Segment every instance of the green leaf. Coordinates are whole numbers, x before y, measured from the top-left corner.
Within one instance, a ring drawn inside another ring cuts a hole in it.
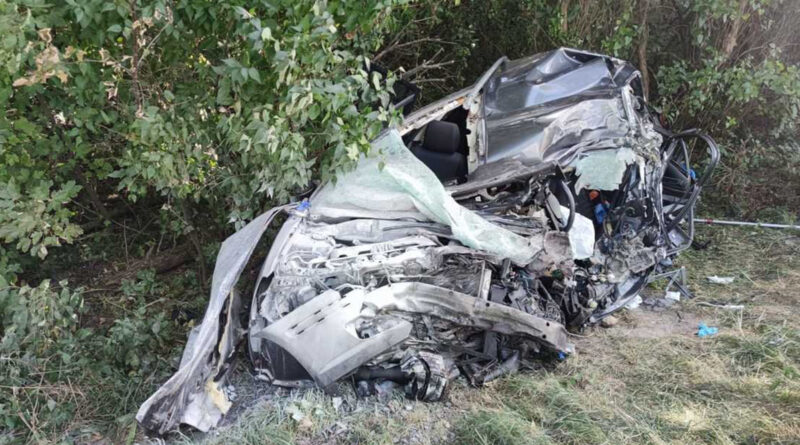
[[[251,67],[247,70],[250,78],[254,79],[257,83],[261,83],[261,81],[259,73],[257,69]]]
[[[233,99],[231,95],[231,82],[229,77],[223,77],[220,81],[218,86],[216,98],[216,104],[227,106],[233,104]]]

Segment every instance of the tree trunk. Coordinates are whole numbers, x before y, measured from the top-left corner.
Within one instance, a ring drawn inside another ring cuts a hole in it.
[[[560,0],[561,18],[561,32],[565,35],[568,31],[568,15],[570,3],[570,0]]]
[[[203,289],[205,290],[206,284],[207,272],[205,264],[205,259],[203,253],[202,245],[196,229],[191,222],[193,218],[193,214],[190,203],[185,200],[181,200],[181,207],[185,224],[189,224],[191,226],[187,236],[194,247],[197,255],[197,259],[199,266],[200,277]]]
[[[645,99],[649,98],[649,75],[647,61],[647,43],[649,34],[648,23],[648,16],[650,0],[640,0],[639,9],[640,14],[639,21],[639,42],[637,50],[639,65],[639,71],[641,71],[643,92]]]
[[[739,2],[738,15],[735,16],[728,31],[723,40],[722,51],[724,55],[724,60],[727,61],[735,48],[737,44],[738,39],[742,24],[743,17],[745,13],[748,4],[748,0],[740,0]]]

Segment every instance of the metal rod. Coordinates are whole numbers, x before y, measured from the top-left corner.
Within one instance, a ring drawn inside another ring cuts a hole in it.
[[[695,218],[693,222],[710,225],[712,224],[738,226],[746,226],[781,229],[791,229],[800,230],[800,225],[793,225],[769,223],[749,222],[735,221],[717,220],[711,219]]]

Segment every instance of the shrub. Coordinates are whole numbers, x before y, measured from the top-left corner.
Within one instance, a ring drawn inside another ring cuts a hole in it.
[[[0,378],[4,382],[0,392],[0,424],[9,429],[24,428],[32,429],[32,423],[37,425],[37,429],[47,431],[57,428],[67,421],[74,406],[71,402],[73,391],[62,379],[68,368],[85,365],[81,342],[90,335],[89,331],[79,328],[79,315],[84,309],[80,289],[73,291],[66,286],[66,282],[59,283],[60,289],[53,288],[47,279],[34,288],[26,285],[16,287],[0,278],[0,362]]]

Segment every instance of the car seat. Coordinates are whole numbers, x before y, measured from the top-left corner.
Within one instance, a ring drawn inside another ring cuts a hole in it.
[[[458,125],[454,123],[441,121],[432,121],[426,126],[423,143],[411,148],[414,155],[433,171],[439,180],[444,182],[465,177],[467,173],[467,160],[465,155],[459,151],[461,141],[461,137]]]

